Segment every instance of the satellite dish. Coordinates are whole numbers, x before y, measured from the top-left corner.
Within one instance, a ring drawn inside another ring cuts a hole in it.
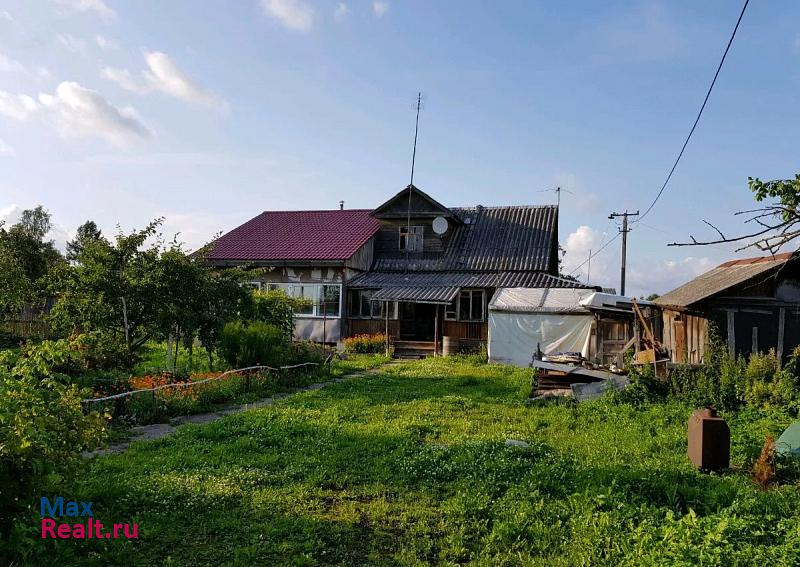
[[[442,216],[437,216],[433,221],[432,226],[433,230],[436,234],[441,235],[445,233],[448,229],[448,221]]]

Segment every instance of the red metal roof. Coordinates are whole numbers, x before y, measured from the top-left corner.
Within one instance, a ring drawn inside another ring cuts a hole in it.
[[[212,252],[206,258],[219,261],[310,260],[345,260],[351,257],[378,231],[379,222],[371,216],[369,209],[349,209],[343,210],[293,211],[266,211],[222,236],[214,243]]]

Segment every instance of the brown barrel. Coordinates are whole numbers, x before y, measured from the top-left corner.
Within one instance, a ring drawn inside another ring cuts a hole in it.
[[[443,336],[442,341],[442,354],[445,356],[456,354],[459,352],[459,339],[454,337],[447,336]]]

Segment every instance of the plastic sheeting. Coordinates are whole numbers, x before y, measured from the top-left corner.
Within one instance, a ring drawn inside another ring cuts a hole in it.
[[[550,288],[500,288],[494,295],[489,305],[489,310],[521,312],[588,312],[582,303],[597,293],[592,289]]]
[[[488,353],[491,361],[507,363],[523,367],[528,367],[538,346],[545,354],[559,352],[581,352],[584,357],[588,357],[593,319],[591,314],[568,314],[512,312],[489,310],[489,336]]]

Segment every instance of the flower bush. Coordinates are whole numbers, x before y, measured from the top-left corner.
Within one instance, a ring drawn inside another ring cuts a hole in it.
[[[344,350],[348,353],[371,354],[379,354],[385,352],[386,344],[386,335],[382,333],[364,334],[358,335],[344,339]]]

